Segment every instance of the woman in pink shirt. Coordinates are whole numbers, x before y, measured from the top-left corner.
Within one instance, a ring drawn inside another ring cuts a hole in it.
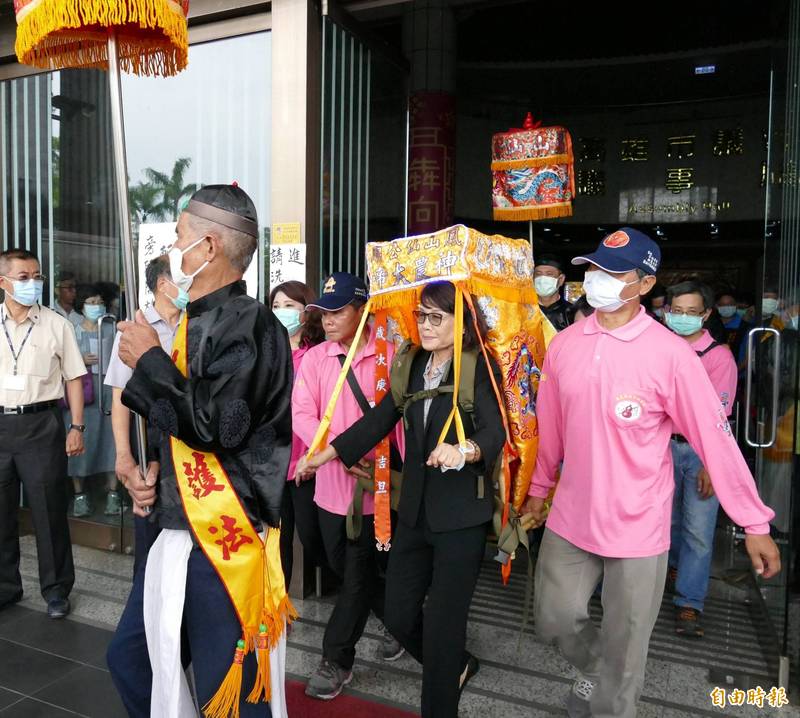
[[[316,508],[314,502],[315,482],[314,477],[298,485],[292,480],[297,462],[307,448],[300,438],[293,433],[292,451],[287,477],[287,485],[283,495],[281,511],[281,559],[287,589],[291,581],[293,566],[293,542],[295,525],[304,548],[316,563],[321,554],[321,539]],[[298,281],[288,281],[273,288],[269,297],[269,302],[276,316],[288,332],[292,353],[294,376],[298,375],[302,360],[308,350],[325,339],[319,312],[314,310],[306,310],[306,306],[317,298],[310,287]]]

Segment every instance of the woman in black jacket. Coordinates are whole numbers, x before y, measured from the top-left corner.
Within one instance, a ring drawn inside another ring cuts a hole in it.
[[[454,424],[450,427],[444,443],[437,444],[452,407],[452,392],[410,404],[406,410],[406,444],[398,520],[387,569],[385,625],[415,659],[423,664],[422,718],[457,718],[461,689],[478,669],[477,659],[465,650],[468,611],[484,554],[486,536],[493,509],[492,467],[502,449],[505,437],[500,410],[469,310],[465,305],[463,350],[479,351],[474,381],[474,408],[471,413],[461,412],[467,443],[459,448]],[[406,395],[453,384],[455,286],[448,282],[437,282],[425,286],[416,315],[422,346],[413,359]],[[402,417],[391,392],[376,407],[309,461],[302,460],[297,471],[301,476],[338,457],[351,468],[390,431]],[[500,386],[500,370],[493,364],[496,383]]]

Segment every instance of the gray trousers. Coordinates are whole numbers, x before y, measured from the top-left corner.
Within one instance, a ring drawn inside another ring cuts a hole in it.
[[[635,718],[637,701],[642,689],[649,641],[661,605],[668,562],[668,553],[646,558],[605,558],[582,550],[546,528],[541,546],[535,574],[535,621],[538,634],[545,640],[555,640],[564,657],[587,678],[596,684],[591,701],[592,718]],[[589,601],[602,577],[603,581],[602,595],[603,617],[600,630],[593,624],[589,614]]]

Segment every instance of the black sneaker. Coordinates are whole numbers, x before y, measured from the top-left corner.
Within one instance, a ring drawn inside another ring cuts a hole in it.
[[[679,607],[678,613],[676,617],[676,624],[675,629],[677,634],[688,637],[699,638],[704,637],[704,630],[700,622],[700,611],[689,607]]]
[[[309,680],[305,692],[306,696],[322,700],[331,700],[339,695],[345,686],[352,682],[352,671],[345,670],[333,662],[323,658],[319,667]]]
[[[405,653],[405,649],[401,645],[389,632],[383,625],[381,625],[382,641],[381,640],[380,655],[381,659],[387,662],[392,662],[397,660]]]

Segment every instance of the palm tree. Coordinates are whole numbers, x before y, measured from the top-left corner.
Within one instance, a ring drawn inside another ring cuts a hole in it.
[[[156,209],[161,216],[176,220],[180,212],[180,205],[183,198],[194,193],[198,186],[194,183],[184,184],[184,176],[191,163],[191,159],[185,157],[177,159],[170,175],[150,168],[143,170],[149,185],[154,186],[157,193],[161,193],[161,201],[156,205]]]
[[[164,209],[161,202],[158,201],[158,197],[161,192],[160,188],[150,183],[141,182],[136,185],[129,187],[129,200],[132,212],[135,214],[140,223],[145,223],[149,220],[153,220],[164,221]]]

